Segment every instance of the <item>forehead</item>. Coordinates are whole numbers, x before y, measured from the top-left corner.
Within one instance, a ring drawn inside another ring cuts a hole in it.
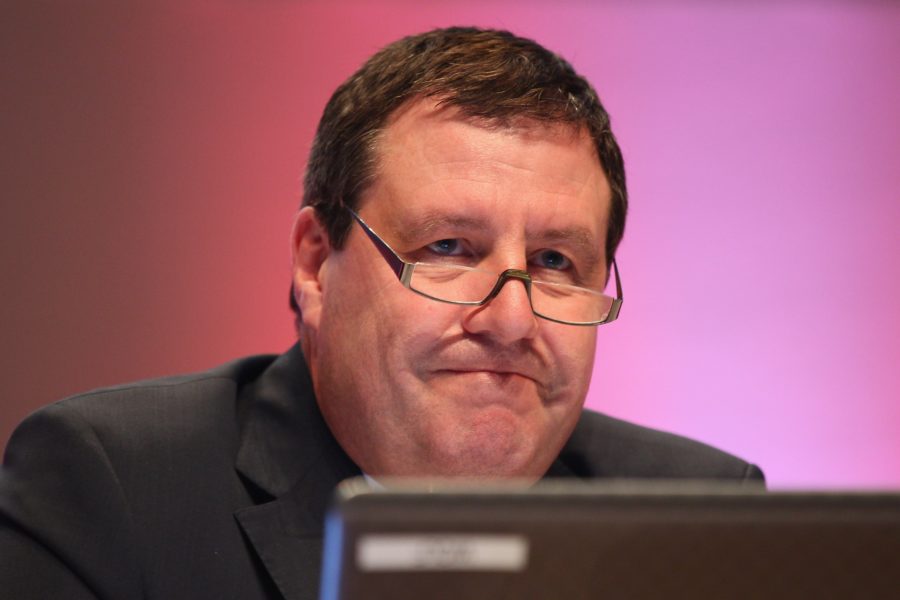
[[[611,194],[592,139],[585,130],[565,124],[548,124],[531,120],[521,120],[499,125],[463,116],[455,107],[438,106],[435,101],[419,100],[403,107],[394,114],[378,139],[375,148],[375,177],[363,200],[379,213],[389,213],[392,220],[424,212],[466,217],[473,221],[482,220],[491,226],[520,225],[525,228],[570,226],[575,224],[588,229],[599,239],[605,237]]]

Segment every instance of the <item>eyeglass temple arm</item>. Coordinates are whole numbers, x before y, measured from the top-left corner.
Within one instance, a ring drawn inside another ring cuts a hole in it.
[[[622,288],[619,273],[615,259],[613,257],[612,266],[615,279],[617,296],[613,301],[606,318],[603,322],[611,322],[617,319],[623,302]]]
[[[380,238],[361,218],[355,211],[347,207],[347,210],[360,225],[369,238],[387,262],[397,277],[402,280],[403,271],[406,264],[388,245],[385,241]]]

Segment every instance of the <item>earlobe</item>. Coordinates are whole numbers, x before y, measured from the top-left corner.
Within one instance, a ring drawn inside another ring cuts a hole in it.
[[[304,325],[308,327],[317,325],[321,306],[322,286],[322,268],[330,253],[330,245],[327,232],[317,216],[314,208],[306,206],[299,211],[294,221],[291,237],[293,290],[295,300],[300,309]]]

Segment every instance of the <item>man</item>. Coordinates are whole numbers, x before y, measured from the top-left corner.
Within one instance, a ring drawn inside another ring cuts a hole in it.
[[[303,205],[294,222],[292,301],[300,344],[280,357],[247,358],[208,372],[96,391],[52,405],[26,419],[10,440],[0,487],[0,588],[15,598],[315,598],[317,591],[323,514],[336,483],[350,475],[484,477],[633,477],[762,479],[757,467],[701,444],[624,423],[582,409],[592,369],[597,326],[617,318],[622,293],[613,257],[624,228],[626,197],[623,164],[605,112],[592,88],[564,61],[534,43],[503,32],[448,28],[401,40],[378,53],[336,91],[325,110],[309,160]]]

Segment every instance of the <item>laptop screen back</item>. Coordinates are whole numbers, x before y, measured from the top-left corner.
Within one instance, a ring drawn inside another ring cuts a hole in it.
[[[712,484],[555,484],[528,489],[502,488],[445,489],[436,492],[414,485],[375,491],[358,479],[343,483],[327,522],[321,599],[332,600],[451,598],[455,599],[746,598],[900,598],[900,495],[849,493],[768,493]]]

